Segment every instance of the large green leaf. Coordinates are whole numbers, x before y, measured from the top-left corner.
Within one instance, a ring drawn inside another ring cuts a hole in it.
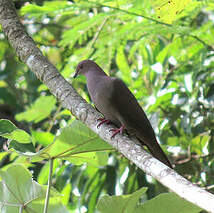
[[[66,127],[62,129],[60,134],[56,137],[54,141],[50,144],[36,153],[32,151],[27,151],[20,148],[20,144],[12,143],[12,147],[17,151],[17,153],[23,156],[31,158],[32,161],[41,161],[42,159],[57,158],[66,159],[75,164],[78,165],[85,163],[89,163],[96,166],[101,166],[106,165],[108,158],[107,151],[114,150],[110,145],[102,140],[92,131],[86,126],[81,122],[76,120],[72,122],[71,126]],[[35,137],[44,140],[43,136],[48,136],[48,133],[42,133],[42,135],[38,135],[37,133],[33,133]],[[42,138],[39,137],[42,136]]]
[[[163,193],[152,199],[138,206],[135,212],[138,213],[142,213],[140,212],[147,213],[164,213],[168,212],[173,213],[197,213],[201,211],[201,209],[200,208],[185,200],[173,193]]]
[[[100,139],[98,135],[97,135],[81,122],[76,120],[72,122],[71,126],[63,128],[59,136],[58,135],[53,146],[49,153],[50,156],[57,156],[61,158],[64,158],[75,164],[81,164],[87,162],[96,165],[105,165],[107,161],[107,153],[104,151],[113,150],[113,148],[107,143]]]
[[[1,212],[14,213],[20,213],[18,212],[29,213],[42,212],[44,207],[44,201],[46,194],[46,186],[40,185],[32,179],[32,175],[26,168],[21,165],[17,164],[18,165],[13,165],[9,166],[7,170],[5,171],[0,170],[0,176],[2,181],[0,183],[0,204]],[[53,189],[51,189],[51,200],[49,206],[49,213],[64,212],[69,212],[65,208],[61,203],[59,198],[59,194]]]
[[[5,138],[18,141],[20,143],[30,143],[31,141],[31,137],[28,133],[23,130],[17,128],[11,121],[4,119],[0,119],[0,136],[4,137]]]
[[[2,137],[6,134],[8,134],[12,132],[18,128],[9,120],[5,119],[0,119],[0,136],[2,136]]]
[[[15,140],[21,143],[30,143],[31,141],[31,137],[28,133],[23,130],[19,129],[15,129],[14,131],[8,134],[5,134],[3,137],[13,140]]]
[[[147,213],[163,213],[167,212],[174,213],[197,213],[201,211],[201,209],[200,208],[172,193],[167,193],[161,194],[153,199],[150,200],[143,203],[139,204],[139,199],[145,192],[146,190],[147,189],[143,188],[133,193],[128,195],[114,196],[110,196],[106,195],[101,198],[97,206],[99,212],[104,213],[108,213],[109,211],[109,206],[111,206],[111,212],[114,213],[127,213],[131,212],[142,213],[140,212]]]
[[[115,196],[110,196],[106,195],[101,198],[98,203],[97,208],[101,213],[109,213],[109,211],[112,213],[127,213],[136,212],[137,204],[138,203],[141,196],[145,193],[147,189],[145,188],[141,188],[141,189],[137,191],[132,194],[127,195]]]

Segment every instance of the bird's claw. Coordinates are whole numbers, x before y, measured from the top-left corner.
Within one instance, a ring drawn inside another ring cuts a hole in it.
[[[108,119],[102,118],[100,118],[97,120],[101,122],[97,125],[97,129],[98,128],[104,123],[108,124],[109,122],[110,124],[110,120]]]
[[[121,128],[115,129],[110,129],[109,132],[112,132],[110,131],[114,132],[112,136],[111,137],[112,140],[115,136],[116,135],[119,133],[120,134],[122,134],[124,130],[124,126],[119,127]]]

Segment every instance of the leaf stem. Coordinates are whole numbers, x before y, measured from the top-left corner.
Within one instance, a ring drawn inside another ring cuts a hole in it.
[[[48,183],[46,195],[45,202],[44,210],[43,213],[47,213],[48,209],[49,202],[50,192],[51,185],[52,179],[53,166],[53,162],[54,160],[52,157],[49,161],[50,163],[49,174]]]
[[[92,138],[91,138],[85,141],[83,141],[85,142],[81,144],[77,144],[77,145],[66,150],[52,157],[54,159],[61,157],[62,155],[67,153],[75,149],[87,144],[88,143],[92,141],[97,138],[99,137],[97,136]]]
[[[23,204],[19,209],[19,213],[22,213],[23,211]]]

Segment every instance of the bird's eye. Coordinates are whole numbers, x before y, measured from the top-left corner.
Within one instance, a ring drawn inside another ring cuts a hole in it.
[[[81,64],[79,67],[79,69],[83,69],[83,65]]]

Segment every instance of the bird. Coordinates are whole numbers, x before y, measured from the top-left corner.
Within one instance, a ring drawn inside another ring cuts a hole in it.
[[[104,123],[112,123],[119,128],[111,129],[112,133],[112,139],[116,134],[121,134],[125,131],[130,135],[134,135],[139,141],[142,146],[146,146],[152,155],[157,159],[169,167],[173,169],[172,165],[158,143],[156,138],[155,133],[144,111],[132,93],[121,79],[115,77],[111,77],[107,75],[99,65],[92,60],[87,59],[82,61],[77,65],[75,73],[73,77],[75,78],[79,75],[83,75],[86,76],[87,87],[90,97],[94,104],[96,109],[101,112],[104,117],[99,119],[100,122],[97,127],[98,127]]]

